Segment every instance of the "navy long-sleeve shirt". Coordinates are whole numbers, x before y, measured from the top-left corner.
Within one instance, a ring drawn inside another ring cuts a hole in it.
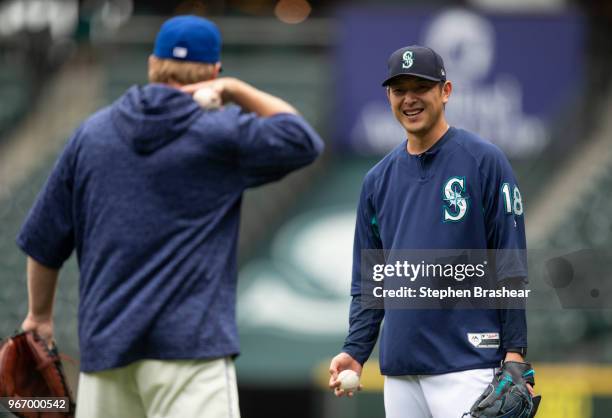
[[[364,180],[358,208],[355,236],[351,293],[350,328],[343,349],[362,364],[368,359],[376,342],[383,319],[380,347],[380,371],[386,375],[433,374],[498,366],[507,347],[527,347],[527,330],[524,309],[499,310],[491,309],[367,309],[362,301],[362,250],[373,249],[391,250],[484,249],[522,250],[526,249],[522,201],[516,180],[507,159],[496,146],[466,131],[451,127],[432,148],[420,155],[410,155],[406,149],[406,141],[401,144],[369,171]],[[524,250],[496,259],[494,275],[497,281],[528,278]],[[469,335],[486,334],[498,342],[479,347],[469,340]]]
[[[301,117],[289,113],[262,118],[231,105],[217,111],[204,111],[184,92],[159,84],[151,84],[141,87],[134,86],[112,105],[98,112],[83,123],[67,144],[23,225],[17,241],[24,252],[46,266],[59,269],[76,247],[80,272],[79,334],[82,371],[89,372],[118,367],[140,359],[206,359],[238,354],[239,346],[235,316],[236,281],[237,277],[236,250],[242,192],[247,188],[273,181],[313,161],[324,147],[321,139]]]

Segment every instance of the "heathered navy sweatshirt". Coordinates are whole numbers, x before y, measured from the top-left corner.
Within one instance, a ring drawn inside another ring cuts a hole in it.
[[[238,107],[229,106],[217,111],[202,111],[189,95],[163,85],[151,84],[142,87],[134,86],[112,105],[98,112],[84,122],[68,142],[22,227],[17,242],[24,252],[46,266],[59,269],[75,247],[80,269],[79,335],[82,371],[89,372],[119,367],[141,359],[206,359],[239,354],[239,346],[235,316],[236,283],[237,277],[236,250],[242,192],[247,188],[278,180],[288,173],[312,162],[322,151],[323,143],[311,127],[298,115],[284,114],[263,118],[244,113]]]

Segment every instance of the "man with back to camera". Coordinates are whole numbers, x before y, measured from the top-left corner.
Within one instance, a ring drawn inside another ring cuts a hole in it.
[[[69,140],[23,226],[16,242],[28,256],[29,312],[21,328],[38,332],[49,344],[53,337],[52,307],[59,269],[76,247],[80,271],[79,338],[81,354],[81,370],[77,403],[77,418],[197,417],[232,418],[240,416],[233,359],[239,352],[235,315],[237,269],[236,251],[242,191],[277,179],[312,162],[322,151],[323,141],[290,104],[234,78],[219,78],[221,37],[213,22],[196,16],[178,16],[165,22],[157,35],[154,52],[149,61],[149,85],[131,87],[119,100],[87,119]],[[209,87],[221,95],[224,102],[235,102],[219,110],[204,111],[189,94],[202,87]]]
[[[350,368],[360,374],[376,343],[383,318],[380,346],[380,370],[385,377],[384,398],[386,418],[454,418],[466,413],[479,417],[496,416],[491,411],[500,406],[502,397],[513,397],[519,407],[510,417],[529,417],[536,413],[538,400],[532,400],[533,370],[524,359],[527,347],[527,329],[524,309],[466,309],[462,310],[370,309],[362,307],[361,270],[362,250],[475,249],[499,249],[522,250],[526,249],[522,202],[517,183],[507,159],[497,147],[471,133],[448,125],[443,111],[452,91],[452,84],[447,79],[442,58],[430,48],[414,45],[396,50],[388,60],[389,76],[383,83],[394,116],[409,136],[365,175],[358,207],[354,248],[349,332],[342,350],[330,363],[330,386],[338,397],[347,393],[340,388],[339,372]],[[527,270],[523,256],[518,260],[497,260],[495,278],[513,288],[526,282]],[[487,333],[489,339],[485,347],[469,342],[468,334]]]

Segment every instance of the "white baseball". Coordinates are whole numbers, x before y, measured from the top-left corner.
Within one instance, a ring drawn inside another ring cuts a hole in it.
[[[359,385],[359,375],[353,370],[348,369],[340,372],[337,379],[341,382],[340,389],[347,391],[354,391],[358,389]]]
[[[193,95],[193,99],[204,109],[216,109],[220,108],[222,103],[221,98],[218,93],[214,90],[208,87],[202,87],[196,91]]]

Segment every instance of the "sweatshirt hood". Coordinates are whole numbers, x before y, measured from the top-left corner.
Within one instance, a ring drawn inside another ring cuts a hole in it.
[[[137,154],[149,154],[154,152],[180,137],[189,127],[193,121],[202,111],[189,94],[184,93],[177,89],[161,84],[149,84],[142,86],[133,86],[112,105],[112,119],[121,137]]]

